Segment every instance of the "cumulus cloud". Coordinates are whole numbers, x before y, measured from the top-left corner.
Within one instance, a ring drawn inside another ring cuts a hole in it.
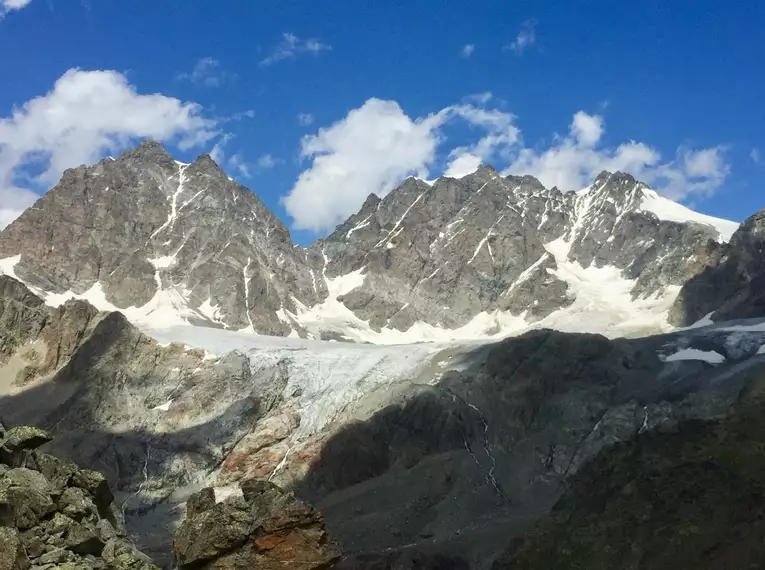
[[[514,40],[505,46],[505,49],[513,52],[517,55],[521,55],[530,47],[536,43],[536,20],[531,19],[524,22]]]
[[[57,182],[65,169],[87,163],[95,162],[106,154],[123,150],[139,138],[150,138],[186,149],[202,144],[216,136],[216,122],[203,116],[199,105],[158,94],[139,94],[123,75],[115,71],[87,71],[72,69],[59,78],[49,93],[30,100],[13,110],[11,115],[0,119],[0,209],[5,223],[32,203],[36,197],[35,191],[43,190]]]
[[[222,69],[220,61],[210,57],[206,57],[197,61],[191,72],[182,73],[177,76],[177,79],[190,82],[208,87],[218,87],[229,81],[235,80],[235,74],[226,71]]]
[[[427,177],[442,138],[442,126],[455,121],[464,121],[486,133],[473,144],[457,148],[451,153],[447,173],[453,176],[459,176],[475,169],[481,161],[489,159],[497,150],[517,142],[518,131],[513,124],[514,116],[497,110],[484,109],[468,102],[447,107],[425,117],[411,119],[395,101],[370,99],[359,108],[353,110],[342,120],[327,128],[320,129],[317,134],[303,137],[301,157],[313,160],[311,167],[303,172],[290,192],[283,200],[286,210],[293,219],[295,228],[317,231],[329,230],[353,213],[371,191],[383,197],[408,175]]]
[[[0,0],[0,19],[9,12],[23,9],[31,3],[31,0]]]
[[[750,153],[749,155],[751,159],[754,163],[759,165],[763,163],[763,161],[760,150],[757,148],[753,148]]]
[[[525,147],[514,115],[488,106],[491,96],[468,96],[463,102],[419,118],[409,117],[396,102],[371,99],[336,123],[302,139],[301,157],[312,161],[282,201],[296,228],[324,232],[332,229],[357,210],[371,191],[384,197],[406,177],[435,178],[440,172],[434,172],[436,158],[445,154],[447,158],[441,169],[446,176],[460,177],[475,171],[479,165],[490,162],[505,174],[533,174],[548,187],[556,186],[563,190],[578,190],[588,186],[602,170],[629,172],[673,199],[706,196],[720,187],[730,171],[723,147],[700,149],[679,148],[671,159],[664,161],[658,149],[641,142],[629,141],[614,147],[601,145],[606,123],[602,117],[581,111],[574,114],[567,134],[555,137],[547,147]],[[444,150],[446,139],[442,132],[446,126],[460,121],[472,127],[473,141]]]
[[[449,161],[443,176],[459,178],[475,171],[480,164],[490,162],[494,157],[501,158],[508,155],[512,148],[519,140],[520,131],[514,124],[515,116],[500,110],[494,109],[489,110],[470,104],[463,104],[446,109],[446,114],[466,120],[470,124],[484,129],[486,134],[472,144],[455,148],[449,154]]]
[[[370,99],[359,108],[350,111],[344,119],[327,128],[320,129],[317,134],[303,137],[300,156],[312,159],[312,166],[302,173],[294,187],[283,200],[284,206],[293,219],[295,228],[319,231],[331,229],[353,212],[371,191],[383,196],[408,174],[427,175],[426,165],[433,161],[439,140],[437,128],[444,120],[437,114],[414,120],[407,116],[396,102]]]
[[[556,139],[555,143],[545,149],[524,148],[519,151],[515,159],[506,169],[504,174],[531,174],[548,187],[556,186],[563,190],[576,190],[586,187],[603,170],[628,172],[637,178],[654,186],[657,190],[673,199],[681,199],[691,196],[705,196],[719,188],[729,173],[730,168],[725,159],[725,148],[719,147],[695,150],[680,147],[671,161],[663,162],[658,150],[642,142],[630,141],[613,148],[598,146],[605,129],[604,118],[581,111],[574,114],[568,136]]]
[[[463,58],[468,58],[474,53],[475,49],[475,45],[473,44],[465,44],[461,50],[461,54]]]
[[[260,61],[260,65],[264,67],[269,66],[284,60],[296,58],[298,55],[307,54],[316,56],[322,52],[332,50],[331,46],[316,39],[302,39],[291,33],[286,32],[282,34],[282,41],[273,49],[269,55]]]
[[[298,123],[303,126],[307,126],[312,125],[315,119],[313,115],[309,113],[304,113],[300,112],[297,116]]]

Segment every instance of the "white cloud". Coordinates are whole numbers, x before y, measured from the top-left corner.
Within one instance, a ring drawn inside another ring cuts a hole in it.
[[[474,53],[475,49],[475,45],[473,44],[465,44],[461,50],[461,54],[463,58],[468,58]]]
[[[279,160],[275,159],[271,154],[264,154],[259,157],[256,164],[259,169],[263,170],[272,168],[278,164]]]
[[[226,167],[228,171],[233,173],[238,174],[246,178],[251,178],[250,165],[245,162],[241,155],[237,153],[233,155],[229,158],[227,162]]]
[[[532,174],[548,187],[556,186],[563,190],[577,190],[588,186],[602,170],[629,172],[671,198],[676,199],[707,196],[722,185],[730,170],[723,147],[700,149],[679,148],[673,159],[664,162],[658,150],[642,142],[631,141],[612,147],[602,146],[605,123],[603,117],[580,111],[573,116],[567,135],[554,137],[552,144],[545,147],[525,147],[512,114],[484,105],[492,99],[488,96],[470,96],[461,103],[420,118],[409,118],[396,102],[371,99],[336,123],[302,139],[302,157],[313,160],[282,201],[296,228],[320,232],[331,230],[358,209],[370,191],[384,197],[409,174],[428,179],[439,175],[431,172],[446,140],[442,132],[445,126],[461,120],[479,131],[472,141],[449,150],[443,171],[446,176],[461,177],[474,171],[481,164],[491,162],[505,174]]]
[[[596,115],[589,115],[582,111],[578,111],[574,116],[571,128],[571,134],[582,146],[594,146],[600,139],[604,131],[603,118]]]
[[[723,146],[697,150],[679,148],[673,161],[661,162],[661,152],[644,143],[631,141],[612,148],[600,148],[598,144],[605,129],[603,118],[580,111],[575,114],[567,137],[557,138],[554,144],[543,150],[522,148],[503,174],[529,174],[535,176],[547,187],[556,186],[563,190],[578,190],[592,183],[597,174],[604,170],[627,172],[656,188],[660,192],[675,200],[695,196],[707,196],[720,187],[731,170],[725,160]]]
[[[426,165],[433,161],[439,140],[436,128],[444,121],[438,114],[414,120],[407,116],[396,102],[369,98],[360,108],[350,111],[344,119],[327,128],[320,129],[317,134],[303,137],[301,155],[313,161],[311,167],[303,172],[290,192],[282,199],[287,211],[293,218],[295,228],[319,231],[331,229],[353,212],[371,191],[383,196],[408,174],[427,174]]]
[[[536,43],[536,20],[530,19],[523,23],[515,39],[504,48],[512,51],[517,55],[521,55],[530,47]]]
[[[500,111],[483,109],[468,103],[448,107],[425,117],[413,119],[406,115],[396,102],[370,99],[362,107],[353,110],[342,120],[303,139],[301,155],[313,161],[311,167],[304,171],[283,202],[297,229],[307,229],[317,231],[330,230],[356,210],[371,191],[383,197],[408,175],[427,176],[442,138],[441,126],[460,119],[487,133],[473,144],[455,149],[452,154],[447,172],[451,175],[463,175],[465,170],[492,156],[496,151],[514,143],[519,133],[513,124],[513,116]]]
[[[206,57],[197,61],[191,72],[178,74],[177,79],[189,81],[196,84],[211,87],[218,87],[229,81],[235,79],[236,75],[222,69],[220,61],[210,57]]]
[[[304,113],[300,112],[297,116],[298,123],[303,126],[308,126],[312,124],[315,120],[313,115],[309,113]]]
[[[480,164],[489,162],[495,157],[501,158],[509,153],[520,137],[520,132],[514,123],[515,117],[511,114],[495,109],[490,110],[468,104],[463,104],[449,108],[447,112],[485,130],[486,134],[471,145],[457,147],[450,152],[449,159],[444,176],[459,178],[475,171]]]
[[[225,158],[225,153],[224,148],[235,136],[231,133],[223,133],[220,137],[216,142],[213,147],[209,153],[210,157],[220,166],[224,164]]]
[[[493,93],[489,91],[485,92],[472,94],[465,97],[465,101],[469,103],[475,103],[481,105],[486,105],[493,97]]]
[[[764,163],[763,162],[763,161],[760,150],[757,148],[753,148],[750,153],[749,155],[751,159],[754,163],[759,165]]]
[[[20,10],[24,8],[30,4],[32,0],[0,0],[0,19],[9,12],[16,10]]]
[[[46,95],[35,98],[12,110],[11,115],[0,119],[0,209],[17,211],[31,204],[34,194],[26,190],[19,191],[19,184],[33,190],[42,190],[57,182],[65,169],[87,163],[93,163],[108,153],[113,154],[126,148],[138,138],[152,138],[159,141],[176,143],[182,148],[190,148],[206,142],[216,135],[216,123],[202,115],[199,105],[158,94],[141,95],[127,80],[125,76],[115,71],[85,71],[73,69],[66,72]],[[11,198],[24,195],[26,203],[17,203]]]
[[[260,65],[265,67],[284,60],[293,59],[302,54],[308,54],[317,55],[324,51],[331,51],[331,46],[316,39],[302,39],[291,33],[282,33],[283,40],[271,51],[269,55],[260,61]]]

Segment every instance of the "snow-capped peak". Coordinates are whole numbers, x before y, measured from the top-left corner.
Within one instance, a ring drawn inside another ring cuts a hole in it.
[[[575,193],[578,201],[585,201],[591,206],[604,200],[613,203],[620,214],[630,211],[637,212],[649,212],[655,215],[659,220],[683,223],[699,223],[710,227],[717,231],[719,242],[728,242],[740,223],[699,213],[692,210],[681,204],[663,196],[645,184],[634,179],[631,175],[619,172],[611,173],[604,171],[598,176],[593,184]]]

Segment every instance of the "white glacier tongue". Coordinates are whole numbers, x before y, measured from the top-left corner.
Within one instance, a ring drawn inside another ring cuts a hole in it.
[[[224,355],[236,349],[247,354],[253,369],[270,368],[282,361],[286,366],[289,379],[284,394],[293,400],[297,399],[297,406],[301,419],[299,426],[293,435],[296,441],[301,441],[318,433],[349,405],[379,388],[384,388],[415,379],[435,355],[445,348],[443,345],[423,343],[400,346],[380,346],[352,343],[340,343],[278,337],[258,336],[246,333],[186,325],[155,329],[145,328],[145,332],[164,344],[178,342],[196,348],[201,348],[213,354]]]

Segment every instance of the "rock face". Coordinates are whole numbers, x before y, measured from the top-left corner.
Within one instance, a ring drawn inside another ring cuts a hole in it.
[[[690,325],[707,316],[716,321],[723,321],[732,319],[765,316],[765,210],[762,210],[742,223],[728,244],[710,249],[704,259],[706,266],[703,271],[685,283],[670,314],[670,321],[679,326]]]
[[[532,177],[501,176],[489,166],[461,179],[442,178],[431,184],[410,177],[382,200],[372,194],[359,210],[326,239],[306,248],[294,246],[286,228],[252,192],[230,180],[206,154],[189,165],[176,162],[158,143],[146,142],[118,158],[66,171],[60,183],[0,234],[0,267],[53,301],[60,293],[88,298],[104,310],[118,308],[140,325],[187,323],[282,336],[366,340],[383,330],[406,332],[415,324],[449,330],[459,328],[483,314],[516,317],[519,322],[535,322],[561,311],[580,298],[584,306],[608,304],[609,294],[590,300],[588,291],[577,290],[586,268],[609,268],[628,298],[612,310],[638,311],[650,298],[673,299],[677,288],[700,269],[712,243],[725,240],[736,224],[701,216],[661,197],[627,174],[603,172],[587,190],[577,193],[548,189]],[[495,325],[483,323],[474,335],[491,334]]]
[[[121,517],[113,501],[113,496],[105,477],[99,473],[81,469],[75,464],[38,451],[38,447],[51,439],[45,431],[29,427],[15,427],[6,431],[0,424],[0,567],[4,570],[26,570],[30,568],[68,568],[80,570],[159,570],[148,557],[139,552],[127,537]]]
[[[50,293],[72,292],[76,294],[98,291],[107,302],[120,309],[144,306],[164,290],[154,303],[166,305],[191,322],[237,329],[252,328],[261,333],[284,335],[290,332],[275,314],[281,307],[294,310],[295,299],[310,305],[326,293],[312,283],[304,264],[304,254],[293,248],[287,229],[252,192],[230,180],[206,154],[189,165],[178,163],[157,143],[146,142],[116,160],[106,159],[95,166],[67,170],[60,182],[0,235],[0,257],[21,256],[14,269],[18,277],[31,286]]]
[[[663,429],[691,419],[710,419],[726,414],[759,373],[765,336],[761,326],[749,323],[733,331],[721,326],[641,339],[612,341],[597,335],[573,335],[543,330],[493,344],[441,347],[425,344],[392,347],[284,339],[267,339],[213,329],[189,340],[214,341],[209,349],[241,349],[219,357],[176,344],[161,345],[143,334],[118,313],[102,315],[81,301],[64,311],[46,307],[22,285],[8,278],[0,281],[8,295],[2,305],[6,350],[0,373],[0,416],[14,424],[36,424],[55,432],[45,451],[105,473],[138,548],[164,566],[172,563],[171,528],[179,523],[185,502],[191,514],[212,505],[204,495],[189,499],[201,488],[215,486],[215,493],[228,493],[252,477],[272,480],[323,512],[329,533],[343,544],[345,558],[338,568],[484,568],[509,542],[552,509],[573,476],[604,448],[652,430]],[[18,362],[32,348],[63,356],[17,383]],[[45,442],[46,435],[31,431],[6,437],[8,453],[26,441]],[[68,492],[66,517],[74,518],[82,498]]]
[[[696,270],[694,258],[706,249],[710,241],[721,240],[720,227],[729,232],[736,225],[709,218],[709,223],[695,223],[693,213],[663,198],[627,174],[602,172],[591,186],[578,194],[545,188],[534,177],[501,176],[490,167],[481,167],[478,171],[459,180],[442,178],[431,185],[411,177],[382,200],[370,197],[359,211],[318,246],[327,262],[324,274],[334,277],[365,269],[365,282],[342,297],[342,303],[374,327],[390,327],[404,331],[417,321],[449,328],[463,326],[478,313],[499,310],[537,320],[571,304],[576,297],[560,270],[562,265],[575,264],[580,268],[610,266],[632,283],[632,298],[645,298],[666,293],[668,287],[682,285]],[[679,210],[682,215],[667,216],[666,203]],[[687,216],[687,222],[671,221]]]
[[[465,560],[473,568],[484,568],[512,539],[552,508],[567,487],[568,481],[604,448],[654,430],[668,429],[687,420],[721,417],[762,374],[764,358],[756,353],[765,345],[765,331],[739,332],[697,330],[678,335],[635,340],[610,341],[600,336],[539,331],[483,348],[467,356],[455,356],[456,368],[429,386],[423,386],[362,422],[347,422],[325,442],[299,492],[325,514],[329,531],[343,543],[351,566],[393,551]],[[693,351],[720,356],[719,364],[674,358]]]
[[[570,487],[549,516],[514,543],[494,566],[495,570],[530,570],[539,568],[604,570],[613,568],[636,569],[640,568],[720,570],[731,568],[763,568],[765,558],[765,478],[761,467],[765,461],[763,442],[765,430],[762,367],[759,377],[742,401],[723,419],[710,422],[683,422],[670,429],[643,434],[633,441],[604,450],[573,479]]]
[[[263,570],[322,570],[330,568],[341,557],[341,548],[328,538],[321,515],[289,493],[264,480],[248,480],[241,483],[241,496],[232,496],[217,504],[214,489],[207,488],[192,496],[187,503],[186,518],[174,535],[174,546],[178,567],[182,570],[248,570],[257,568]]]

